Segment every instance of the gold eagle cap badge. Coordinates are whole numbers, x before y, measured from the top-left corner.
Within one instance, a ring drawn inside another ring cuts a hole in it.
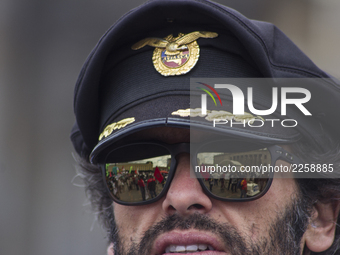
[[[164,76],[169,76],[182,75],[187,73],[194,67],[198,60],[200,50],[196,40],[200,38],[214,38],[218,36],[218,34],[214,32],[202,31],[197,31],[186,34],[179,33],[177,38],[172,36],[174,35],[169,35],[163,39],[161,38],[155,38],[151,37],[143,39],[136,43],[131,47],[133,50],[137,50],[147,45],[155,47],[152,60],[155,68],[158,72]]]

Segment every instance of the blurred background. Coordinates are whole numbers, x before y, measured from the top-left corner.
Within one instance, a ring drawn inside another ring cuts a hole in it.
[[[144,1],[140,0],[100,0],[94,1],[56,0],[2,0],[0,11],[0,197],[0,255],[24,254],[28,255],[93,254],[106,255],[106,245],[105,234],[97,222],[86,200],[84,189],[73,184],[81,184],[81,180],[73,179],[76,174],[69,133],[74,121],[72,105],[74,84],[85,59],[101,36],[121,15]],[[274,23],[290,37],[317,65],[334,76],[340,78],[339,68],[340,64],[340,0],[241,0],[217,0],[219,2],[236,9],[248,17]]]

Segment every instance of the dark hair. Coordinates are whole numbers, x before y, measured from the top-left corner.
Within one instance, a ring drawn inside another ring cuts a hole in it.
[[[78,164],[77,171],[77,175],[83,180],[85,187],[86,198],[90,201],[93,210],[98,220],[102,225],[109,235],[109,230],[112,225],[114,220],[113,209],[113,201],[105,185],[100,167],[92,164],[87,160],[83,158],[78,157],[76,160]]]
[[[306,162],[317,164],[325,164],[332,163],[334,167],[334,172],[338,174],[337,178],[324,178],[327,176],[319,176],[323,178],[303,179],[297,179],[297,183],[304,198],[306,198],[312,204],[318,201],[324,203],[336,203],[340,198],[340,151],[339,146],[330,145],[329,151],[321,154],[315,150],[307,143],[302,141],[292,145],[293,153]],[[107,234],[110,235],[110,228],[115,225],[114,220],[113,207],[113,203],[105,185],[101,171],[99,167],[89,163],[86,159],[80,158],[77,160],[79,165],[78,174],[84,181],[86,194],[99,221],[107,231]],[[326,251],[318,254],[336,254],[336,252],[340,252],[340,229],[339,225],[340,221],[338,216],[334,241],[331,247]]]
[[[302,141],[292,145],[293,153],[306,162],[317,164],[333,164],[334,169],[333,171],[332,178],[325,176],[330,173],[319,173],[320,178],[304,179],[297,179],[297,182],[303,196],[313,203],[319,202],[324,203],[337,203],[340,199],[340,150],[339,145],[336,145],[329,141],[329,151],[322,153],[316,151],[314,147],[310,146],[307,142]],[[313,254],[338,254],[340,251],[340,218],[338,214],[336,225],[336,231],[333,244],[328,250],[320,253],[310,253]]]

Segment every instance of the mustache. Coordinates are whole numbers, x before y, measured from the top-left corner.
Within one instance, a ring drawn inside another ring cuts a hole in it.
[[[133,249],[137,248],[138,252],[137,254],[148,254],[152,247],[154,241],[158,236],[162,234],[167,233],[173,230],[187,230],[191,229],[210,232],[214,234],[222,239],[227,250],[233,251],[238,254],[246,254],[247,252],[245,240],[241,236],[234,227],[226,223],[222,224],[214,220],[203,214],[196,213],[185,217],[175,214],[164,218],[159,222],[146,231],[138,247],[133,248]],[[129,254],[135,254],[130,252]]]

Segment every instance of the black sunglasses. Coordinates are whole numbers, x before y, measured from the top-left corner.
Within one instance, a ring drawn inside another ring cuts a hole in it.
[[[117,203],[124,205],[143,205],[156,202],[166,194],[176,171],[177,162],[175,157],[180,153],[189,153],[191,157],[192,170],[195,174],[192,176],[198,180],[205,194],[212,198],[224,201],[236,201],[241,202],[254,200],[263,196],[270,189],[274,173],[273,168],[277,160],[281,159],[291,164],[297,164],[302,163],[299,159],[278,145],[266,146],[249,143],[242,143],[238,140],[220,140],[201,144],[186,143],[168,144],[157,142],[145,142],[131,143],[109,150],[104,162],[100,164],[102,170],[104,181],[113,200]]]

